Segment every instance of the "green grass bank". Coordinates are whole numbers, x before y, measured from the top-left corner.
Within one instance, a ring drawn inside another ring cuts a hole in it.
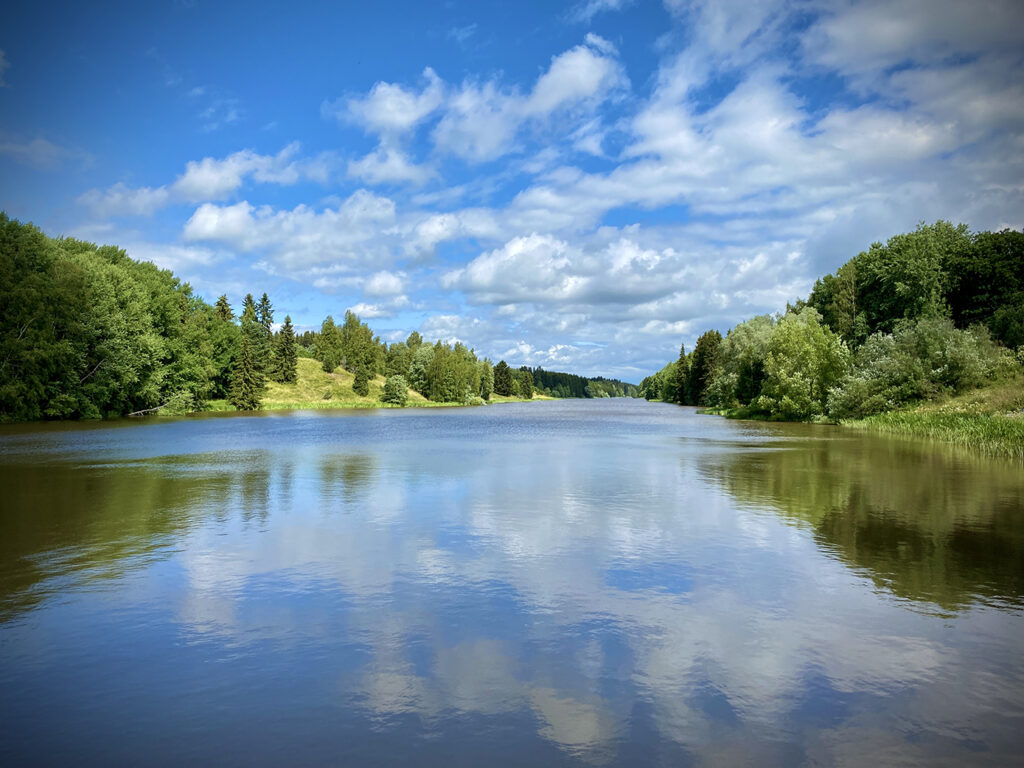
[[[308,358],[299,358],[297,367],[298,377],[296,383],[284,384],[268,381],[261,405],[264,410],[317,410],[340,409],[392,408],[399,407],[381,401],[385,380],[383,376],[375,376],[369,380],[369,393],[365,396],[359,396],[353,389],[355,375],[340,368],[331,373],[324,372],[319,361]],[[433,402],[410,388],[406,407],[456,407],[462,404]],[[225,400],[208,401],[206,411],[232,411],[237,410]],[[532,402],[522,398],[501,396],[494,394],[489,403],[518,402]],[[533,400],[545,400],[554,399],[542,395],[535,395]]]
[[[863,419],[842,422],[843,427],[938,440],[971,448],[993,455],[1024,459],[1024,376],[1018,376],[944,400],[922,403],[913,408],[877,414]]]

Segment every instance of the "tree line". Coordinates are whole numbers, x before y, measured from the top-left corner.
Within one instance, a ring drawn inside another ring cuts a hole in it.
[[[404,405],[410,388],[432,401],[473,404],[491,400],[492,394],[532,399],[537,375],[543,379],[539,390],[548,393],[550,382],[573,376],[524,367],[512,368],[503,360],[496,365],[462,343],[428,342],[415,331],[404,341],[386,344],[351,311],[339,325],[328,315],[319,331],[296,332],[288,315],[279,326],[268,294],[246,296],[237,315],[225,295],[210,305],[169,271],[130,258],[123,249],[73,239],[48,237],[35,226],[0,216],[0,421],[113,417],[162,410],[181,413],[204,409],[210,400],[227,400],[240,410],[257,410],[269,380],[285,384],[297,381],[299,357],[316,359],[329,374],[341,369],[353,373],[355,394],[367,396],[371,377],[385,376],[384,401]],[[589,379],[590,392],[618,392],[618,384]]]
[[[1018,372],[1024,360],[1024,231],[970,232],[966,226],[940,221],[873,245],[816,282],[808,298],[787,307],[785,314],[757,316],[737,325],[723,337],[717,329],[704,332],[689,353],[681,345],[679,357],[639,385],[645,399],[725,409],[741,415],[793,420],[855,418],[893,409],[909,403],[959,393],[993,379]]]
[[[529,368],[537,391],[550,396],[560,398],[594,398],[617,397],[636,397],[640,389],[636,385],[602,377],[585,377],[569,373],[547,371],[542,368]]]

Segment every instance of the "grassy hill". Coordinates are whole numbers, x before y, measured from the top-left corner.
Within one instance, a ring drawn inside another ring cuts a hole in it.
[[[264,410],[321,409],[342,409],[398,407],[380,402],[380,398],[385,384],[384,376],[376,376],[370,379],[369,392],[365,397],[357,394],[353,391],[354,375],[341,368],[332,373],[324,372],[319,361],[302,357],[298,361],[298,380],[290,385],[268,381],[262,404]],[[410,388],[407,407],[447,407],[460,405],[457,403],[440,403],[430,401]],[[209,410],[228,411],[235,409],[226,400],[217,400],[209,402]],[[520,398],[492,395],[490,403],[507,402],[528,402]],[[537,395],[534,400],[553,399]]]

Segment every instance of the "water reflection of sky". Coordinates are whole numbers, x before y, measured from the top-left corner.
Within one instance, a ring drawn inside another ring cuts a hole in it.
[[[79,432],[20,438],[71,473],[101,473],[120,465],[111,482],[140,486],[131,473],[154,473],[170,484],[139,498],[169,527],[126,531],[126,548],[112,552],[109,529],[59,547],[19,555],[36,563],[35,599],[1,624],[0,703],[15,715],[0,731],[6,743],[23,745],[55,728],[39,722],[45,711],[64,715],[62,736],[51,737],[50,749],[82,747],[127,719],[140,744],[159,720],[192,736],[194,744],[168,744],[168,758],[224,748],[257,762],[318,762],[324,744],[336,745],[331,755],[357,761],[544,763],[859,764],[1009,761],[1019,754],[1024,675],[1019,660],[1022,613],[967,599],[955,610],[931,611],[873,577],[839,533],[825,542],[821,520],[858,494],[827,475],[844,461],[870,462],[871,451],[819,456],[820,448],[802,448],[819,464],[791,466],[784,458],[746,462],[744,455],[776,456],[822,433],[733,424],[680,409],[630,403],[571,403],[359,418],[282,417],[160,425],[102,433],[86,462]],[[927,563],[903,581],[944,578]],[[1002,498],[1022,491],[1000,474]],[[259,726],[244,746],[237,734],[244,724]]]

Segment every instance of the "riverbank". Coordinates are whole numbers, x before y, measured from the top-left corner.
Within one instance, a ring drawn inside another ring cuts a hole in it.
[[[268,381],[261,403],[263,410],[308,410],[394,408],[398,406],[382,402],[381,397],[385,383],[385,377],[375,376],[369,380],[369,393],[363,397],[354,392],[354,374],[340,368],[332,373],[324,372],[319,361],[308,358],[299,358],[297,367],[298,377],[296,383],[284,384]],[[462,403],[432,402],[410,388],[406,407],[460,407]],[[541,395],[535,395],[531,400],[515,397],[508,397],[492,394],[489,403],[518,402],[554,399]],[[234,407],[225,400],[212,400],[207,403],[205,411],[236,411]]]
[[[1019,374],[951,398],[924,402],[908,408],[876,414],[862,419],[840,421],[839,425],[846,428],[936,440],[975,449],[990,454],[1024,460],[1024,376]],[[781,421],[744,407],[734,409],[704,408],[700,413],[740,420]]]
[[[1018,376],[946,400],[922,403],[912,408],[878,414],[863,419],[840,422],[843,427],[932,439],[976,449],[991,454],[1024,460],[1024,376]]]

